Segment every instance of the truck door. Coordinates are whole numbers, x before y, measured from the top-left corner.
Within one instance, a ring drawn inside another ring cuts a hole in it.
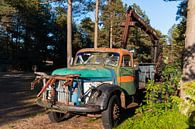
[[[123,55],[121,65],[119,73],[120,72],[119,82],[121,87],[122,88],[126,91],[127,91],[128,94],[131,95],[135,94],[136,90],[134,82],[135,78],[135,71],[133,66],[133,62],[130,55]]]

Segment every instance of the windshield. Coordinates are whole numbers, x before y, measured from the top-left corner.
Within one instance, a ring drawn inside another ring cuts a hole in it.
[[[101,64],[106,65],[117,66],[119,62],[119,55],[118,53],[108,52],[80,52],[82,53],[78,53],[76,58],[75,65],[86,65],[88,64],[93,65],[93,64],[97,65]]]

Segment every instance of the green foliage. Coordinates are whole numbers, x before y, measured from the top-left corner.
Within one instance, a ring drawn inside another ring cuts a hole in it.
[[[191,81],[193,82],[188,82],[184,84],[182,88],[183,88],[184,91],[188,98],[189,103],[193,106],[195,106],[194,103],[195,105],[195,81]],[[194,108],[195,110],[195,107]]]
[[[154,81],[149,81],[146,87],[146,89],[145,104],[141,105],[137,110],[136,108],[136,115],[131,118],[130,118],[123,123],[117,128],[122,129],[126,129],[130,128],[135,129],[174,129],[185,129],[189,128],[189,126],[188,117],[184,115],[179,112],[179,106],[182,102],[182,100],[177,96],[178,92],[178,87],[181,73],[180,72],[176,72],[178,67],[178,66],[174,64],[170,64],[165,66],[162,73],[163,77],[162,78],[163,81],[159,83],[154,83]]]
[[[7,37],[6,28],[7,30],[10,26],[10,24],[8,23],[12,22],[12,20],[11,15],[15,14],[16,11],[15,8],[14,8],[8,4],[3,0],[1,0],[0,3],[0,50],[1,48],[0,54],[0,58],[4,57],[4,58],[8,56],[9,53],[7,51],[11,49],[11,46],[9,45],[10,43],[9,39]]]
[[[0,1],[0,18],[1,20],[2,16],[5,16],[15,12],[15,9],[8,4],[4,2],[1,3]]]
[[[83,39],[82,47],[89,47],[87,48],[93,47],[94,35],[94,22],[90,19],[92,18],[86,17],[88,18],[83,19],[79,25],[78,30],[79,28],[79,31],[82,35],[82,41]]]
[[[47,45],[49,44],[50,40],[47,35],[51,32],[50,23],[50,18],[51,16],[49,11],[51,6],[47,5],[38,5],[34,3],[38,1],[39,0],[28,0],[30,1],[24,0],[6,0],[4,4],[2,5],[6,8],[0,8],[3,9],[2,13],[5,13],[1,20],[3,20],[1,28],[1,30],[4,30],[2,34],[6,36],[5,37],[1,37],[3,42],[7,42],[6,46],[3,51],[5,51],[6,55],[11,61],[15,66],[13,66],[17,69],[21,69],[22,68],[25,70],[30,69],[33,64],[33,63],[41,65],[44,60],[46,59],[46,55],[49,53],[47,49]],[[39,51],[36,50],[39,49]]]
[[[182,86],[182,89],[184,93],[182,101],[180,104],[180,111],[186,115],[189,116],[190,119],[189,120],[191,126],[195,127],[195,81],[191,81],[191,82],[184,83]]]
[[[170,111],[162,112],[154,112],[156,113],[151,112],[147,112],[141,115],[137,115],[132,118],[130,118],[120,125],[119,126],[117,129],[187,129],[189,127],[187,123],[188,123],[188,121],[187,117],[181,114],[177,111],[173,110],[168,110]]]
[[[63,67],[66,63],[66,39],[67,35],[66,28],[66,17],[67,1],[63,0],[59,1],[55,1],[49,0],[50,1],[34,0],[7,0],[5,1],[0,1],[0,37],[0,47],[1,49],[0,56],[7,57],[14,66],[13,67],[18,70],[31,70],[32,65],[38,65],[40,70],[44,70],[44,63],[46,60],[50,60],[54,61],[54,66]],[[76,18],[83,16],[85,12],[87,13],[93,10],[87,8],[92,2],[88,0],[74,0],[73,3],[73,16]],[[73,53],[84,46],[83,44],[86,44],[85,40],[83,40],[83,36],[75,23],[73,26],[73,50],[75,50]]]
[[[176,24],[178,25],[173,25],[169,32],[169,45],[167,45],[165,46],[163,54],[169,58],[169,60],[174,61],[180,64],[181,69],[182,69],[184,62],[183,63],[184,53],[184,48],[185,38],[186,26],[187,10],[187,6],[188,0],[181,0],[183,1],[177,0],[163,0],[166,1],[177,1],[178,3],[178,10],[176,14],[177,14],[176,19],[181,21],[179,22],[181,23]]]
[[[50,0],[46,1],[38,0],[2,0],[0,3],[0,47],[1,51],[0,53],[0,57],[7,57],[14,66],[13,67],[19,70],[31,70],[32,65],[38,65],[40,70],[42,70],[46,60],[50,60],[54,61],[54,67],[64,66],[66,63],[66,57],[67,23],[66,25],[67,19],[67,1],[65,0],[56,1]],[[111,34],[111,25],[112,27],[112,39],[113,47],[120,47],[123,29],[121,25],[124,20],[127,7],[123,5],[122,0],[118,0],[112,1],[100,0],[100,13],[99,32],[99,36],[98,43],[99,47],[108,47],[109,45]],[[94,10],[94,6],[95,0],[73,0],[73,30],[72,34],[73,42],[73,56],[77,50],[86,47],[93,47],[94,33],[94,23],[89,17]],[[147,34],[141,30],[136,28],[132,28],[131,30],[127,48],[135,48],[137,51],[137,59],[141,62],[151,62],[152,57],[151,54],[151,50],[152,46],[151,41]],[[137,5],[133,4],[132,6],[141,17],[149,24],[149,19],[145,13]]]
[[[108,47],[110,42],[111,42],[110,39],[111,34],[110,29],[112,26],[112,42],[115,48],[116,47],[120,47],[122,31],[123,27],[122,29],[121,25],[125,15],[125,10],[126,10],[123,6],[123,4],[121,0],[117,0],[115,1],[111,1],[107,2],[107,4],[102,5],[102,10],[100,18],[101,23],[102,27],[99,32],[99,38],[98,42],[99,42],[98,46],[103,47]]]
[[[168,61],[168,62],[172,62],[176,63],[180,66],[180,70],[182,68],[183,64],[183,54],[184,50],[185,36],[184,37],[185,31],[185,23],[181,22],[180,24],[176,25],[175,25],[170,29],[169,34],[169,45],[165,45],[163,52],[164,57],[166,57]]]

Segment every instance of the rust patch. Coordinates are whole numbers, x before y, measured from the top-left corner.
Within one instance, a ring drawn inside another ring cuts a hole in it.
[[[64,85],[65,87],[68,86],[72,86],[73,78],[75,78],[81,76],[77,74],[63,75],[56,75],[50,76],[46,74],[43,75],[43,73],[34,73],[38,75],[35,80],[35,82],[34,80],[31,86],[31,87],[35,88],[34,87],[38,82],[39,84],[40,79],[41,80],[45,81],[43,80],[48,79],[46,83],[41,90],[37,96],[38,97],[40,97],[43,93],[48,87],[53,85],[57,80],[61,80],[65,81]]]

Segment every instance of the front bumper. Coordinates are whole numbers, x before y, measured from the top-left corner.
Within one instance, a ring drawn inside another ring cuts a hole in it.
[[[100,108],[100,106],[96,105],[88,105],[88,104],[76,106],[62,104],[58,104],[52,105],[51,103],[43,101],[40,99],[39,98],[36,102],[39,106],[47,108],[47,109],[56,110],[60,112],[71,112],[86,113],[93,113],[101,111]]]

